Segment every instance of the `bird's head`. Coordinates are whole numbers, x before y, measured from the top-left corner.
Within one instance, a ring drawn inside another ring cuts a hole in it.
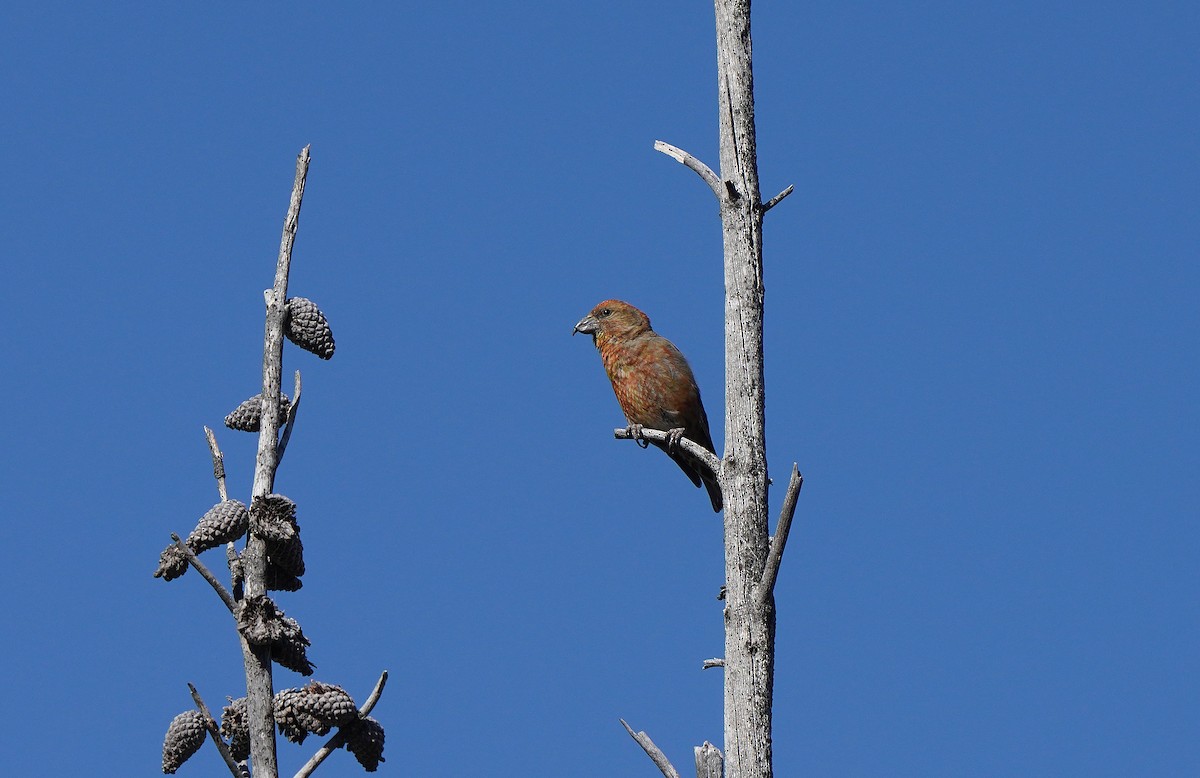
[[[651,330],[650,321],[647,315],[628,303],[617,300],[605,300],[594,307],[591,312],[576,324],[572,334],[579,333],[590,334],[596,342],[607,339],[629,339]]]

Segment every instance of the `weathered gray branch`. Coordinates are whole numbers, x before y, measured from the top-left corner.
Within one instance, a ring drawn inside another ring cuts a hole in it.
[[[218,446],[213,430],[206,426],[204,426],[205,435],[208,443],[213,464],[213,472],[217,485],[221,501],[226,501],[228,497],[226,482],[226,475],[223,462],[223,455]]]
[[[294,778],[307,778],[330,755],[345,744],[346,738],[343,730],[339,729],[308,761],[295,775]],[[385,669],[382,673],[373,690],[367,699],[359,709],[360,718],[368,715],[380,699],[388,678],[388,673]]]
[[[757,599],[764,606],[773,593],[778,573],[803,481],[803,477],[798,470],[798,464],[794,464],[775,534],[772,540],[762,579],[757,588]]]
[[[635,732],[623,718],[620,722],[633,739],[639,744],[666,778],[680,778],[679,774],[664,754],[644,731]]]
[[[721,668],[726,664],[723,658],[711,658],[703,661],[702,665],[702,669],[708,670],[706,669]]]
[[[679,438],[678,443],[678,448],[713,475],[719,479],[721,470],[721,460],[714,454],[688,438]],[[668,432],[647,428],[642,428],[642,438],[649,441],[667,443],[670,437]],[[636,439],[628,428],[616,428],[613,436],[618,439]]]
[[[286,415],[283,432],[278,446],[277,467],[279,461],[281,461],[291,436],[296,416],[301,398],[301,392],[302,388],[300,371],[296,370],[294,378],[294,387],[293,398]]]
[[[189,563],[213,588],[231,613],[234,611],[234,600],[228,591],[215,576],[202,562],[199,558],[180,538],[178,534],[170,533],[175,545],[184,555]]]
[[[237,762],[232,755],[221,736],[215,720],[193,684],[187,683],[195,704],[205,719],[205,724],[210,736],[230,770],[234,778],[242,778],[243,774]]]
[[[697,778],[723,778],[724,774],[723,758],[720,750],[706,740],[701,746],[694,747]]]
[[[686,166],[698,174],[708,185],[719,201],[723,201],[728,193],[716,173],[704,163],[689,153],[675,146],[657,139],[654,144],[654,149],[667,155]]]
[[[261,498],[271,493],[278,464],[279,402],[282,368],[283,326],[291,259],[310,159],[310,147],[306,146],[298,156],[292,193],[283,228],[273,288],[265,291],[266,315],[264,339],[262,409],[252,498]],[[248,721],[255,778],[277,778],[278,772],[272,703],[273,695],[271,649],[269,645],[254,646],[242,639],[243,656],[247,680]],[[252,598],[266,595],[266,542],[251,531],[242,558],[245,580],[245,597]]]
[[[761,211],[764,214],[789,195],[794,191],[794,185],[789,185],[789,186],[770,200],[763,204]]]

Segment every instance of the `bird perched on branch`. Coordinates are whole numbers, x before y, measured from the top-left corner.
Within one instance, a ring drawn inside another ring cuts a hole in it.
[[[648,316],[634,306],[620,300],[607,300],[596,305],[588,315],[575,325],[573,333],[590,334],[601,355],[604,367],[629,425],[630,434],[646,445],[640,434],[643,427],[671,433],[667,443],[653,442],[676,462],[697,487],[705,485],[714,510],[720,512],[723,505],[720,486],[714,475],[682,454],[677,445],[680,437],[685,437],[715,454],[707,419],[695,378],[684,356],[671,342],[653,331]]]

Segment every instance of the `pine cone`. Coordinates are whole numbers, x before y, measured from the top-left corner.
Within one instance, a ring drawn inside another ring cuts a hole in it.
[[[287,300],[287,310],[284,321],[284,335],[298,346],[326,360],[331,358],[335,349],[333,334],[324,315],[312,301],[302,297],[294,297]]]
[[[301,689],[284,689],[275,695],[273,702],[273,714],[279,733],[291,742],[302,744],[308,735],[312,731],[311,726],[320,726],[314,721],[297,705],[302,694]]]
[[[243,502],[230,499],[217,504],[204,514],[185,542],[197,554],[228,542],[233,542],[246,533],[249,523],[249,514]]]
[[[348,693],[339,686],[313,680],[300,690],[304,692],[297,704],[315,720],[328,727],[341,727],[357,719],[358,715],[357,707]]]
[[[224,423],[228,427],[235,430],[250,432],[258,432],[260,428],[262,395],[261,393],[241,403],[235,410],[225,417]],[[283,424],[290,405],[290,400],[287,395],[281,392],[279,406],[279,425]]]
[[[267,591],[281,591],[292,592],[300,590],[304,583],[296,576],[286,572],[268,560],[265,575],[265,583]]]
[[[270,543],[284,543],[296,537],[299,531],[299,525],[295,518],[296,504],[284,495],[272,494],[253,500],[250,509],[250,528],[252,533]]]
[[[180,766],[199,750],[204,741],[207,731],[204,716],[197,710],[190,710],[178,714],[170,724],[164,740],[163,748],[162,769],[165,774],[174,774]]]
[[[154,574],[154,578],[162,578],[166,581],[171,581],[183,575],[188,569],[188,562],[186,556],[173,542],[161,552],[159,565]]]
[[[282,572],[297,577],[303,576],[305,572],[305,565],[303,557],[303,547],[299,536],[295,536],[289,541],[277,543],[267,542],[268,565],[273,565]]]
[[[229,742],[229,748],[234,759],[239,762],[248,759],[250,752],[250,740],[247,720],[248,714],[247,699],[243,697],[231,701],[224,709],[221,720],[220,732]]]
[[[307,659],[306,649],[311,645],[310,641],[305,637],[297,621],[283,615],[281,619],[281,628],[279,636],[272,643],[272,659],[281,666],[305,676],[311,676],[316,666]]]
[[[382,755],[384,744],[384,730],[378,721],[368,716],[351,723],[346,729],[347,736],[346,749],[353,753],[366,772],[373,772],[377,770],[380,763],[385,761]]]
[[[271,599],[265,595],[257,597],[246,597],[237,604],[236,613],[237,626],[240,633],[253,645],[264,645],[272,643],[282,635],[282,628],[281,622],[282,614]]]

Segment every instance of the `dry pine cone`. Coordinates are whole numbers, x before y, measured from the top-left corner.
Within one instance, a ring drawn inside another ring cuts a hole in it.
[[[171,544],[164,549],[160,556],[159,565],[154,574],[155,578],[162,578],[166,581],[171,581],[183,575],[188,569],[188,562],[187,558],[177,545]]]
[[[332,332],[324,315],[312,301],[302,297],[294,297],[287,300],[287,311],[284,322],[284,335],[298,346],[326,360],[331,358],[335,349],[335,345]]]
[[[225,418],[224,422],[227,427],[236,430],[250,432],[258,432],[260,427],[262,394],[261,393],[243,402]],[[290,405],[290,399],[281,392],[279,406],[279,424],[283,424]]]
[[[284,543],[296,537],[300,528],[295,518],[296,510],[296,503],[283,495],[271,494],[253,500],[250,509],[250,528],[254,535],[262,538],[269,543]]]
[[[247,720],[248,711],[246,698],[242,697],[231,701],[224,709],[221,720],[220,732],[229,742],[229,748],[234,759],[239,762],[248,759],[250,752],[250,741]]]
[[[295,704],[313,719],[321,723],[325,728],[340,727],[358,718],[358,708],[348,693],[339,686],[313,680],[300,690],[302,694]]]
[[[229,499],[214,505],[200,520],[185,542],[197,554],[220,545],[236,540],[246,533],[249,523],[249,513],[244,503],[237,500]]]
[[[174,774],[180,766],[199,750],[204,741],[207,731],[204,716],[197,710],[190,710],[178,714],[170,724],[164,740],[163,748],[162,769],[165,774]]]
[[[373,772],[377,770],[380,762],[385,761],[382,755],[384,744],[384,731],[382,726],[376,719],[367,716],[347,727],[347,738],[346,749],[353,753],[366,772]]]

